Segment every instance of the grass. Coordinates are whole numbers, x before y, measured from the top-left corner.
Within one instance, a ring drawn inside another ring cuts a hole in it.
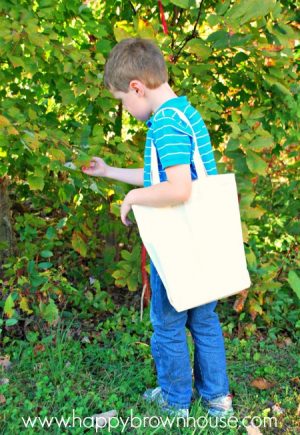
[[[1,418],[1,434],[12,435],[19,433],[26,434],[71,434],[95,433],[95,429],[87,427],[91,425],[91,419],[85,419],[85,428],[79,426],[79,418],[75,422],[75,427],[59,427],[54,421],[51,427],[42,429],[38,424],[33,428],[25,428],[21,418],[47,417],[70,418],[74,415],[83,419],[99,413],[115,409],[123,420],[133,415],[135,427],[141,424],[144,417],[152,418],[146,427],[129,428],[129,421],[123,433],[152,434],[172,433],[177,434],[247,434],[246,428],[242,426],[242,419],[247,416],[252,417],[256,416],[256,425],[263,424],[263,418],[275,416],[272,412],[272,406],[277,403],[283,410],[283,414],[277,415],[277,427],[261,427],[262,434],[297,434],[296,414],[300,397],[299,390],[299,362],[297,344],[290,341],[278,348],[278,342],[267,336],[253,336],[247,340],[232,336],[225,338],[230,389],[234,394],[234,405],[237,424],[232,420],[231,428],[220,421],[218,428],[214,419],[210,421],[211,427],[204,425],[209,424],[208,415],[197,400],[191,407],[190,416],[198,420],[198,428],[192,429],[192,419],[188,428],[174,424],[172,428],[166,429],[161,425],[156,428],[158,422],[155,416],[165,418],[155,406],[146,405],[140,397],[145,389],[156,385],[155,372],[149,345],[151,330],[148,309],[144,315],[144,320],[140,322],[138,312],[123,307],[117,314],[96,325],[88,331],[80,329],[81,323],[75,320],[70,323],[61,322],[46,334],[32,331],[27,333],[27,340],[13,340],[5,349],[12,362],[11,369],[0,372],[0,378],[8,378],[10,383],[0,386],[0,394],[4,395],[7,402],[0,406]],[[264,391],[251,386],[251,380],[263,377],[275,385]],[[98,429],[99,434],[122,433],[122,421],[112,420],[112,425],[119,423],[118,429]]]

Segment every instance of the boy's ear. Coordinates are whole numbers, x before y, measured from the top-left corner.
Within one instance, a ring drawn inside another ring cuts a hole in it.
[[[129,85],[129,90],[131,90],[135,92],[137,94],[141,96],[144,96],[145,92],[145,85],[141,82],[138,80],[132,80]]]

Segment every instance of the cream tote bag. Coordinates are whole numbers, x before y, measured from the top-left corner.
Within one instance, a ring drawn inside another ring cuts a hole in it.
[[[143,243],[166,289],[169,301],[178,312],[202,305],[212,301],[232,295],[250,287],[251,283],[247,267],[244,249],[235,175],[229,174],[207,175],[198,149],[196,136],[190,123],[182,111],[170,107],[173,111],[177,112],[181,119],[188,124],[193,132],[194,153],[193,157],[197,173],[198,179],[192,182],[192,192],[188,201],[179,205],[164,207],[152,207],[136,205],[132,207]],[[156,150],[152,142],[151,153],[151,164],[152,184],[160,183]]]

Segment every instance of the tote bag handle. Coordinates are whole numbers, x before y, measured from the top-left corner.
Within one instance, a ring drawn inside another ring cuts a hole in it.
[[[180,118],[189,126],[192,132],[193,141],[194,147],[193,158],[195,165],[196,171],[198,178],[203,178],[207,176],[207,175],[198,147],[196,135],[190,122],[184,113],[178,109],[173,107],[165,107],[155,114],[157,115],[161,111],[167,109],[172,110],[177,113]],[[159,171],[158,167],[157,152],[152,139],[151,144],[151,181],[152,185],[160,183]]]

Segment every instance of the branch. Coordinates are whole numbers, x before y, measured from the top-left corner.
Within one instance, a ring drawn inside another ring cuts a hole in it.
[[[137,11],[136,11],[134,6],[131,1],[129,1],[129,5],[130,5],[135,15],[137,14]]]
[[[197,27],[199,23],[201,13],[202,3],[203,5],[203,0],[201,0],[196,21],[192,32],[190,35],[187,35],[182,44],[179,48],[178,52],[174,55],[173,59],[173,63],[175,63],[178,59],[180,54],[185,46],[188,42],[189,41],[197,36]]]

